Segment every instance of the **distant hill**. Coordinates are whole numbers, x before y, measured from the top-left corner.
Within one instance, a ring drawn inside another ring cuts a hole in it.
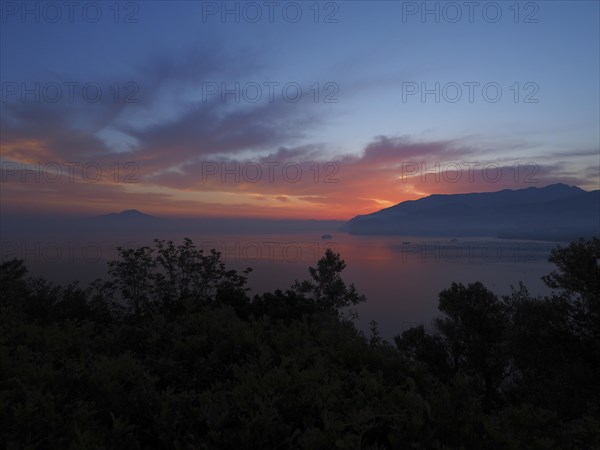
[[[134,210],[126,210],[119,213],[112,213],[95,217],[91,220],[139,220],[161,220],[158,218],[141,212],[137,210],[133,209]]]
[[[158,230],[164,227],[168,224],[168,220],[143,213],[135,209],[131,209],[117,213],[113,213],[81,219],[77,222],[80,230],[116,232],[114,231],[127,231],[146,230],[150,231],[154,230]]]
[[[563,184],[554,184],[541,188],[531,187],[518,190],[505,190],[494,192],[446,195],[438,194],[413,201],[407,201],[371,214],[358,216],[345,223],[340,230],[353,234],[381,234],[392,235],[472,237],[481,236],[520,239],[533,239],[567,241],[580,237],[600,234],[600,191],[585,191],[577,187]]]

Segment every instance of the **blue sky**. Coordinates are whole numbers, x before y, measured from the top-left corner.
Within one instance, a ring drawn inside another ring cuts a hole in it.
[[[1,34],[3,164],[78,161],[95,161],[103,165],[116,156],[139,165],[140,182],[130,186],[100,183],[84,188],[87,209],[102,212],[115,204],[153,211],[168,198],[172,214],[191,214],[203,205],[220,214],[342,218],[434,192],[460,192],[525,187],[506,177],[503,183],[426,184],[415,180],[401,183],[386,169],[413,160],[431,167],[438,161],[492,162],[504,166],[532,163],[539,166],[537,186],[559,181],[597,190],[600,146],[599,1],[476,2],[472,22],[465,2],[278,2],[272,23],[268,17],[268,2],[227,2],[227,8],[240,10],[239,22],[233,14],[221,17],[225,2],[119,2],[117,24],[111,2],[81,2],[70,22],[67,8],[58,3],[62,17],[51,24],[56,10],[37,2],[28,2],[28,8],[40,12],[21,16],[22,2],[2,2]],[[332,160],[339,164],[339,182],[334,186],[268,180],[264,183],[220,182],[200,184],[191,169],[201,161],[262,162],[266,156],[305,165]],[[97,83],[102,89],[103,99],[94,104],[75,94],[75,103],[65,101],[66,91],[57,103],[20,96],[22,87],[38,83]],[[264,88],[258,102],[206,94],[223,83],[252,90],[255,82]],[[42,187],[19,184],[11,210],[20,211],[34,206],[16,194],[28,190],[30,196]],[[114,101],[114,84],[135,86],[134,103]],[[84,199],[62,200],[46,199],[58,212],[80,207]],[[287,101],[280,88],[289,83],[302,87],[302,98],[297,102]],[[434,93],[405,95],[407,89],[434,89],[439,84],[439,102]],[[439,22],[433,14],[421,16],[422,6],[440,11]],[[274,101],[270,103],[264,83],[274,83]],[[257,5],[263,18],[250,24]],[[103,15],[95,24],[90,18],[99,9]],[[294,24],[290,18],[299,10],[303,16]],[[417,144],[425,146],[422,154],[410,150]],[[73,192],[73,183],[55,189]],[[473,98],[470,103],[466,83],[471,83]],[[503,97],[492,103],[498,86]],[[462,95],[455,103],[456,87],[462,88]],[[454,24],[450,22],[459,9],[462,15]],[[336,103],[323,102],[327,93]],[[318,84],[319,101],[313,101]],[[396,159],[383,158],[392,151]]]

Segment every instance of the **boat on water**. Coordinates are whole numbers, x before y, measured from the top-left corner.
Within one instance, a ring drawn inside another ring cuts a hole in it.
[[[323,234],[321,237],[321,239],[333,239],[333,236],[330,234]]]

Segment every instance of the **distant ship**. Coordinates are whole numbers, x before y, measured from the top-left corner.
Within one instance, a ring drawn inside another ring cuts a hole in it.
[[[321,237],[321,239],[333,239],[333,236],[330,234],[323,234]]]

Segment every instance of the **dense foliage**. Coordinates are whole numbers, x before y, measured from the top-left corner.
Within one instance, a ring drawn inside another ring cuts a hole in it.
[[[600,266],[600,239],[591,239],[553,250],[550,259],[558,269],[543,279],[555,292],[547,298],[532,298],[521,283],[509,297],[499,298],[480,283],[453,285],[439,294],[440,315],[429,330],[422,326],[405,331],[391,345],[379,336],[375,323],[369,338],[355,329],[349,307],[365,300],[339,276],[346,264],[331,250],[309,271],[311,280],[296,283],[288,290],[250,297],[245,284],[249,269],[241,273],[226,269],[217,252],[203,253],[188,239],[178,246],[171,242],[156,241],[155,248],[119,249],[120,259],[109,263],[109,281],[98,280],[84,289],[75,284],[59,287],[39,278],[29,278],[22,260],[5,261],[0,268],[1,319],[0,328],[0,447],[9,449],[36,448],[79,449],[123,448],[224,449],[296,448],[315,449],[443,449],[539,449],[600,448]]]

